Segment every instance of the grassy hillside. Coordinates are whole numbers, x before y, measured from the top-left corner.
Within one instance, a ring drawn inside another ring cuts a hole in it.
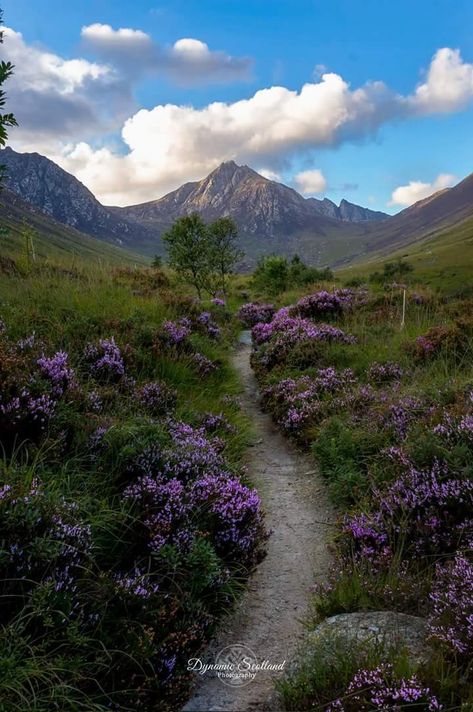
[[[356,276],[365,276],[382,268],[383,263],[401,258],[407,261],[415,268],[415,279],[447,293],[463,292],[468,289],[473,289],[473,218],[469,218],[454,226],[444,229],[416,241],[406,247],[400,248],[390,252],[376,252],[368,259],[337,270],[337,276],[346,279]]]
[[[66,266],[82,263],[125,265],[146,265],[149,261],[142,255],[134,254],[92,238],[62,224],[35,210],[27,203],[4,187],[0,193],[0,256],[13,258],[26,257],[24,230],[30,228],[33,239],[35,253],[38,260],[48,260]]]

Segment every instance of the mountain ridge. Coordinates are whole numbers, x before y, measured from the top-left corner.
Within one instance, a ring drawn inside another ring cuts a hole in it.
[[[296,200],[302,212],[349,222],[355,222],[385,219],[389,217],[387,214],[371,210],[342,199],[339,206],[327,198],[321,200],[311,197],[305,198],[293,188],[282,183],[268,179],[247,165],[239,165],[231,160],[222,163],[205,177],[199,181],[188,182],[158,199],[120,208],[111,208],[115,211],[131,217],[149,220],[169,215],[170,209],[173,215],[178,212],[188,214],[193,211],[202,212],[209,214],[218,209],[221,211],[223,203],[227,200],[229,191],[235,192],[243,186],[251,182],[253,186],[262,192],[266,189],[274,192],[278,191]],[[227,212],[232,212],[226,207]]]

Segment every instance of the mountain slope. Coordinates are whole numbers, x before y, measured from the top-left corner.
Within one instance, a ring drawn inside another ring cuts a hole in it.
[[[363,247],[360,252],[345,257],[340,263],[347,263],[357,259],[366,259],[371,255],[375,258],[381,255],[388,255],[396,250],[404,250],[408,247],[430,238],[435,240],[437,236],[454,229],[473,217],[473,175],[472,173],[454,187],[443,190],[418,202],[387,220],[363,225],[364,237]],[[471,245],[467,244],[467,250],[471,249]]]
[[[31,227],[34,231],[34,248],[37,258],[57,258],[62,262],[67,261],[82,260],[118,264],[146,264],[146,259],[140,255],[134,255],[114,246],[93,238],[65,225],[46,215],[7,188],[3,188],[0,192],[0,225],[2,229],[0,236],[0,257],[16,257],[25,251],[25,244],[24,232],[26,227]]]
[[[265,178],[247,166],[240,166],[230,161],[221,165],[201,181],[187,183],[158,200],[123,208],[113,208],[114,212],[128,220],[134,220],[161,232],[170,227],[176,218],[196,212],[206,220],[214,220],[221,216],[231,216],[238,224],[240,244],[247,256],[245,265],[249,267],[259,256],[273,252],[289,255],[299,252],[304,259],[314,264],[324,265],[363,248],[364,232],[360,227],[375,219],[386,216],[343,201],[339,207],[328,200],[305,199],[293,189]],[[356,222],[347,220],[350,214]],[[359,222],[364,216],[367,222]]]
[[[8,147],[1,151],[1,162],[6,168],[4,182],[7,187],[28,203],[40,209],[44,213],[67,226],[111,243],[140,251],[145,246],[156,241],[156,231],[149,231],[141,225],[125,219],[102,205],[82,183],[50,160],[36,153],[18,153]]]

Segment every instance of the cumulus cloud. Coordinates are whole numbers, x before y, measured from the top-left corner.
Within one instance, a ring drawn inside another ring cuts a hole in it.
[[[224,52],[210,50],[207,44],[195,38],[183,38],[176,41],[172,46],[166,47],[159,45],[145,32],[129,28],[112,29],[111,25],[96,23],[82,28],[81,34],[86,49],[119,67],[124,72],[129,74],[144,73],[156,73],[168,76],[178,83],[185,85],[214,82],[227,82],[245,79],[249,77],[253,61],[245,57],[233,57]]]
[[[101,179],[96,177],[94,152],[89,150],[90,170],[83,160],[78,164],[75,155],[66,154],[60,160],[65,170],[78,171],[77,176],[104,200],[121,204],[144,201],[155,198],[185,181],[201,178],[223,161],[233,159],[277,171],[282,159],[295,152],[320,146],[335,145],[345,140],[369,134],[382,124],[396,99],[382,83],[369,84],[355,91],[337,74],[325,74],[320,82],[304,85],[300,91],[279,87],[259,90],[252,97],[232,103],[215,102],[201,109],[171,104],[157,106],[150,110],[142,109],[125,122],[121,136],[130,151],[117,161],[104,162],[100,153]],[[117,163],[123,167],[117,174]],[[82,146],[81,155],[86,155]]]
[[[392,193],[391,199],[388,203],[388,206],[400,206],[407,207],[439,191],[454,185],[457,179],[454,175],[444,173],[438,175],[436,179],[431,183],[419,181],[411,181],[406,185],[397,187]]]
[[[76,153],[60,156],[63,167],[73,172],[105,201],[122,205],[154,199],[175,188],[183,182],[201,178],[223,161],[232,159],[277,172],[283,162],[294,155],[321,147],[333,146],[372,135],[389,120],[404,119],[419,113],[419,86],[414,94],[407,97],[396,94],[381,82],[371,82],[354,90],[337,74],[325,73],[320,81],[306,84],[298,91],[279,86],[259,90],[252,97],[231,103],[215,102],[201,108],[168,104],[140,110],[126,121],[122,130],[122,138],[128,149],[128,154],[105,159],[102,151],[97,158],[93,149],[81,147],[79,163]]]
[[[5,58],[16,66],[8,85],[8,104],[15,113],[21,128],[11,133],[23,149],[48,150],[66,140],[95,137],[97,133],[118,129],[134,106],[129,90],[109,65],[88,61],[84,59],[66,59],[39,47],[28,45],[21,34],[6,26],[4,30]]]
[[[413,96],[409,98],[408,102],[412,108],[420,114],[441,113],[448,113],[465,107],[473,97],[473,64],[463,62],[459,49],[441,48],[435,53],[426,76],[426,81],[418,86]]]
[[[229,103],[216,101],[200,108],[185,105],[161,104],[149,109],[136,110],[133,101],[133,84],[147,73],[163,73],[179,82],[185,78],[190,84],[203,78],[227,80],[243,76],[248,69],[248,61],[210,50],[200,39],[182,38],[169,47],[159,47],[147,33],[130,28],[113,29],[110,25],[96,24],[82,28],[83,47],[100,60],[64,59],[41,48],[28,46],[19,33],[7,29],[5,47],[7,55],[18,67],[11,83],[11,107],[17,113],[21,126],[10,133],[15,148],[40,151],[74,174],[103,201],[109,204],[125,205],[155,199],[186,181],[202,178],[222,162],[231,159],[265,169],[267,176],[278,179],[281,169],[287,171],[293,158],[324,148],[371,137],[387,122],[433,113],[459,111],[473,96],[472,81],[473,65],[463,61],[458,50],[442,49],[435,54],[423,82],[407,96],[395,93],[381,81],[370,82],[360,87],[352,87],[338,74],[326,72],[319,79],[306,83],[298,90],[277,86],[260,89],[246,98]],[[307,175],[299,189],[307,193],[323,190],[320,178],[313,174],[311,184]],[[112,140],[117,146],[119,129],[121,145],[116,151],[106,137],[114,133]]]
[[[321,193],[327,188],[327,182],[321,171],[317,169],[303,171],[295,175],[294,182],[296,189],[303,194],[308,196]]]

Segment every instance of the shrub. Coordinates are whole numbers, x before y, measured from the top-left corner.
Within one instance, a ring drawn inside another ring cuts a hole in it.
[[[275,311],[273,305],[269,304],[247,303],[239,308],[237,316],[241,323],[248,328],[260,323],[269,323],[273,317]]]
[[[472,656],[473,648],[473,565],[466,555],[458,554],[451,562],[437,564],[435,582],[430,597],[432,608],[429,619],[430,635],[453,653]],[[473,542],[469,542],[470,549]]]

